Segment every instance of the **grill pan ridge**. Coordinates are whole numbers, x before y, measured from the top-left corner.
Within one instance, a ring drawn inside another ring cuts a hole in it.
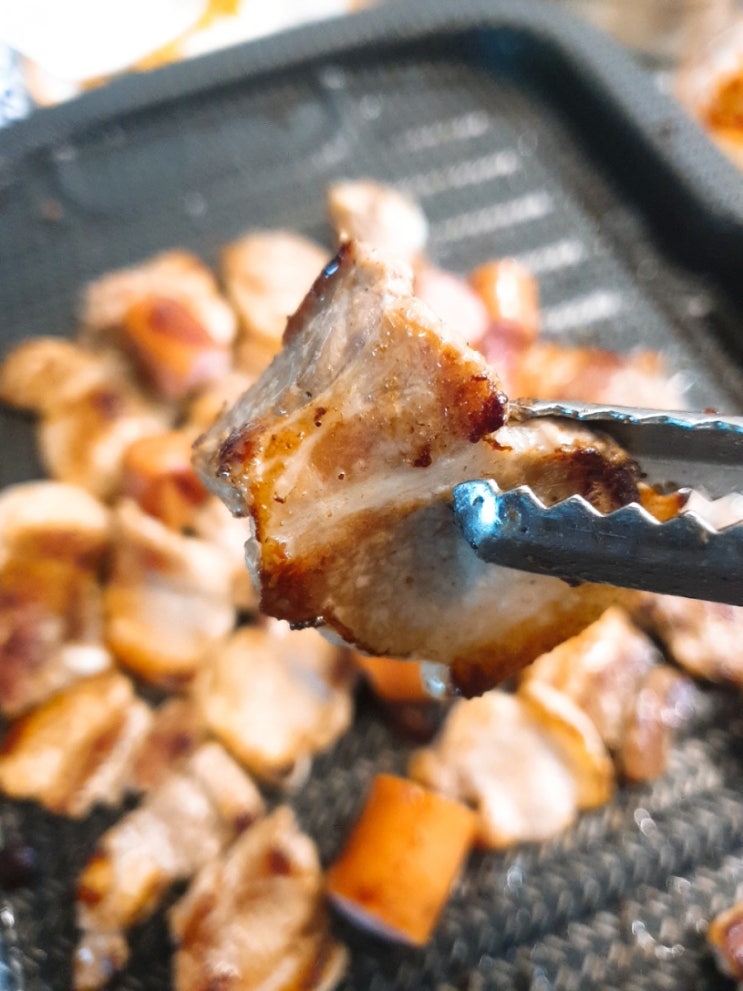
[[[462,271],[493,255],[518,255],[539,275],[545,337],[624,350],[639,345],[664,349],[671,370],[687,382],[690,405],[743,412],[743,351],[738,332],[743,304],[743,185],[738,174],[624,51],[551,5],[512,0],[404,1],[117,82],[68,105],[40,112],[0,134],[0,291],[4,348],[30,334],[72,332],[78,291],[88,279],[168,247],[186,247],[214,263],[221,245],[251,227],[287,225],[329,244],[323,193],[329,180],[372,175],[419,197],[431,222],[431,254],[443,266]],[[743,720],[735,693],[703,686],[696,722],[674,748],[669,772],[654,784],[620,789],[613,801],[549,843],[473,857],[430,945],[421,951],[389,946],[336,920],[337,933],[351,948],[351,967],[342,991],[527,989],[648,991],[727,988],[704,944],[704,922],[743,890]],[[26,803],[0,805],[0,991],[67,991],[75,936],[71,907],[74,879],[114,814],[99,811],[82,823],[66,822]],[[327,864],[334,856],[375,772],[403,772],[409,747],[394,734],[364,695],[354,729],[315,763],[312,777],[291,802]],[[131,965],[113,986],[128,991],[168,991],[171,958],[163,914],[133,932]],[[0,416],[1,484],[39,476],[30,422],[6,412]],[[36,858],[29,876],[13,877],[14,857],[30,846]]]

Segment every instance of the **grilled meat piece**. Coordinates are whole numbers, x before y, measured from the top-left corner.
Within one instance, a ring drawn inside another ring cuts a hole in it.
[[[250,517],[252,536],[247,552],[261,589],[261,609],[296,625],[324,624],[369,654],[435,659],[452,665],[455,682],[469,692],[480,692],[594,619],[620,593],[607,587],[587,586],[571,589],[557,579],[524,574],[482,563],[460,535],[451,512],[451,487],[467,478],[492,477],[505,489],[526,482],[548,503],[579,492],[605,512],[637,497],[637,468],[619,449],[580,429],[566,429],[551,422],[503,427],[508,408],[495,373],[411,295],[410,276],[382,262],[370,249],[349,243],[326,269],[286,328],[283,350],[261,379],[196,445],[197,467],[207,485],[238,515]]]
[[[182,766],[171,772],[145,800],[142,805],[125,816],[105,833],[79,879],[77,893],[78,924],[83,933],[75,954],[74,981],[75,991],[88,991],[102,986],[126,962],[127,950],[123,935],[127,928],[150,915],[171,883],[188,878],[220,853],[263,812],[263,803],[255,786],[217,743],[204,744]]]
[[[212,651],[198,678],[195,690],[200,709],[209,728],[234,755],[255,774],[270,781],[298,786],[309,772],[312,756],[328,747],[349,727],[353,712],[350,690],[349,665],[343,663],[343,651],[327,642],[314,630],[291,631],[285,623],[269,621],[265,626],[241,627],[226,644]]]
[[[332,939],[323,897],[323,878],[314,844],[309,837],[300,832],[290,808],[283,806],[245,832],[222,857],[204,867],[170,915],[171,928],[178,944],[174,965],[174,991],[249,991],[270,988],[274,991],[330,991],[344,976],[347,952]]]

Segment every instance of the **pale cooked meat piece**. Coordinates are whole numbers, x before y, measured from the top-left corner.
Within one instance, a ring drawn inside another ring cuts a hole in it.
[[[428,237],[428,222],[420,206],[415,200],[393,188],[369,179],[339,181],[328,188],[327,199],[330,220],[340,241],[344,242],[349,240],[365,242],[386,256],[415,268],[423,259]]]
[[[426,786],[474,806],[479,816],[478,840],[487,847],[502,848],[517,842],[546,840],[574,822],[579,808],[607,800],[612,786],[611,764],[591,721],[564,696],[558,703],[544,693],[527,700],[492,689],[476,699],[456,701],[432,746],[421,749],[412,756],[408,770],[411,777]]]
[[[499,341],[502,349],[506,344],[522,348],[535,341],[539,334],[540,326],[539,285],[533,273],[517,260],[512,258],[501,258],[485,262],[470,273],[469,282],[485,307],[491,325],[490,334],[491,342]],[[500,356],[496,354],[496,363]]]
[[[129,446],[124,453],[123,460],[122,494],[136,501],[146,513],[157,518],[174,530],[182,530],[190,526],[199,509],[210,498],[191,465],[192,446],[197,434],[193,429],[182,428],[139,439]]]
[[[619,760],[623,776],[632,781],[653,780],[667,770],[669,752],[677,731],[692,715],[695,705],[695,690],[693,684],[679,672],[664,664],[653,667],[640,686],[633,711],[629,715],[625,728]]]
[[[236,401],[255,382],[255,376],[239,370],[233,369],[218,380],[208,383],[198,390],[190,397],[185,410],[185,425],[196,429],[201,432],[211,426],[218,416]]]
[[[121,480],[121,460],[126,447],[139,438],[161,432],[167,427],[171,413],[144,397],[130,377],[125,363],[116,354],[94,352],[79,344],[47,338],[39,338],[19,345],[7,355],[0,369],[0,398],[12,405],[39,413],[38,440],[40,455],[45,468],[54,479],[81,486],[99,497],[107,499],[116,493]]]
[[[663,644],[669,656],[693,677],[743,686],[743,607],[680,597],[643,593],[634,614],[638,623],[653,632]]]
[[[142,733],[146,731],[150,717],[148,707],[136,698],[130,680],[115,671],[81,680],[56,695],[12,724],[0,746],[0,790],[12,798],[36,800],[53,812],[78,817],[86,815],[97,801],[114,806],[120,802],[126,786],[128,768]]]
[[[186,696],[169,698],[154,711],[148,732],[140,738],[129,774],[129,784],[133,790],[145,792],[152,790],[179,764],[191,756],[205,740],[206,730],[202,716],[194,700]]]
[[[422,267],[416,272],[414,288],[416,296],[424,302],[438,318],[449,326],[458,330],[464,342],[475,347],[487,331],[489,320],[487,310],[478,296],[466,281],[451,273],[427,265]]]
[[[312,756],[328,747],[350,726],[353,712],[351,693],[350,665],[342,650],[328,643],[315,630],[291,631],[286,623],[270,621],[264,625],[240,628],[225,645],[216,648],[205,663],[197,680],[195,694],[209,729],[253,773],[272,782],[297,787],[309,772]]]
[[[520,573],[483,563],[460,536],[451,511],[452,487],[467,478],[492,477],[505,489],[526,482],[548,503],[578,492],[605,511],[637,497],[636,467],[622,452],[584,431],[562,428],[553,422],[500,428],[508,413],[498,380],[479,355],[467,347],[410,294],[411,279],[363,246],[348,244],[325,271],[287,328],[284,349],[257,385],[196,444],[197,467],[206,483],[236,514],[250,517],[252,533],[247,556],[260,583],[262,611],[299,625],[324,623],[363,651],[386,656],[423,658],[452,664],[455,681],[470,692],[483,690],[594,619],[619,593],[613,588],[584,585],[573,590],[557,579]]]
[[[550,342],[523,343],[494,323],[477,345],[488,360],[501,371],[505,389],[512,398],[521,397],[602,403],[647,408],[680,409],[684,406],[683,384],[679,378],[669,374],[661,355],[653,351],[637,350],[625,354],[587,347],[572,347]]]
[[[279,350],[287,319],[298,307],[328,260],[328,251],[294,231],[282,230],[259,230],[247,234],[224,248],[221,260],[221,272],[227,293],[238,315],[242,333],[236,347],[236,364],[239,369],[249,373],[260,374]]]
[[[216,344],[228,346],[233,342],[236,331],[236,318],[230,307],[220,294],[214,275],[196,256],[185,251],[173,250],[156,255],[136,265],[106,274],[88,285],[83,294],[80,313],[84,336],[99,342],[103,335],[120,327],[132,306],[152,297],[172,300],[184,307],[199,324],[203,326]]]
[[[142,512],[133,501],[121,501],[114,514],[114,549],[112,571],[105,590],[105,641],[119,662],[143,678],[154,683],[177,688],[193,676],[208,649],[231,630],[235,621],[232,581],[229,559],[223,550],[201,539],[182,535],[168,529],[164,524]]]
[[[138,808],[129,813],[104,834],[77,883],[77,921],[82,933],[74,958],[74,988],[79,991],[101,987],[126,961],[127,951],[122,932],[151,915],[171,883],[188,878],[216,856],[263,813],[263,802],[255,786],[217,743],[204,744],[186,762],[163,779]]]
[[[170,913],[170,926],[178,945],[174,961],[174,991],[268,991],[329,991],[339,983],[347,966],[347,951],[333,940],[323,894],[323,876],[313,841],[299,830],[290,808],[283,806],[245,832],[221,858],[206,865]]]
[[[670,747],[676,731],[692,712],[693,696],[691,684],[666,664],[654,643],[636,626],[622,609],[612,607],[598,620],[581,632],[540,657],[524,672],[522,684],[528,688],[538,685],[550,685],[569,696],[591,718],[606,745],[612,752],[624,776],[633,780],[652,780],[665,771]]]
[[[258,591],[246,566],[245,553],[246,534],[244,521],[234,517],[220,499],[211,495],[197,511],[191,523],[194,535],[212,543],[224,551],[231,569],[234,606],[243,613],[255,613],[258,609]]]
[[[662,655],[652,641],[632,623],[626,612],[619,608],[611,608],[582,632],[558,645],[551,651],[537,658],[523,673],[523,683],[538,681],[552,685],[571,698],[593,721],[607,746],[614,752],[621,748],[627,718],[632,711],[640,687],[654,667],[662,663]]]
[[[0,712],[14,716],[76,680],[106,670],[113,660],[102,643],[102,594],[97,573],[110,543],[109,511],[84,490],[57,482],[28,482],[8,487],[0,496]]]

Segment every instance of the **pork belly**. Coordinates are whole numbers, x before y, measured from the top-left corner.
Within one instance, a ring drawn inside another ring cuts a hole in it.
[[[178,944],[174,962],[174,984],[176,991],[249,991],[269,988],[273,991],[329,991],[340,981],[346,968],[347,952],[332,939],[323,894],[323,879],[315,846],[299,829],[290,808],[283,806],[245,832],[222,858],[204,867],[170,915],[170,925]]]
[[[181,535],[169,529],[158,520],[143,513],[135,503],[126,500],[117,506],[114,516],[114,549],[112,573],[105,590],[106,642],[118,661],[147,681],[173,688],[181,686],[193,676],[208,649],[229,632],[234,624],[233,586],[229,558],[219,547],[200,539]]]
[[[108,499],[117,493],[121,480],[123,453],[129,445],[140,438],[161,432],[167,427],[171,414],[138,388],[121,356],[111,351],[96,352],[80,344],[48,338],[37,338],[23,343],[8,353],[0,367],[0,399],[16,407],[39,414],[38,441],[41,458],[45,468],[54,479],[81,486],[101,498]]]
[[[502,848],[517,842],[545,840],[570,825],[581,808],[592,807],[608,800],[613,788],[612,764],[592,722],[567,696],[553,690],[532,692],[527,699],[494,689],[475,699],[456,701],[435,743],[414,753],[409,766],[410,776],[430,788],[474,806],[479,815],[478,841],[487,847]]]
[[[741,646],[743,634],[743,607],[721,603],[714,603],[680,597],[645,593],[641,597],[634,613],[636,620],[654,634],[663,644],[668,654],[691,676],[715,682],[743,685],[743,650]]]
[[[250,517],[248,556],[260,587],[262,610],[297,625],[325,625],[366,653],[423,658],[451,664],[455,682],[470,693],[483,690],[591,621],[620,593],[611,588],[585,585],[571,590],[561,580],[485,565],[460,536],[451,510],[452,486],[469,478],[495,478],[504,489],[526,482],[549,504],[578,492],[605,512],[637,497],[637,467],[619,449],[583,430],[563,428],[552,422],[504,427],[508,406],[494,371],[411,295],[410,272],[387,264],[363,245],[348,244],[325,270],[287,327],[282,351],[258,383],[197,443],[196,465],[206,483],[238,515]]]
[[[30,482],[8,487],[0,497],[0,712],[14,716],[76,680],[108,669],[113,661],[102,641],[102,593],[98,575],[110,541],[109,511],[91,495],[77,487],[56,482]]]
[[[414,267],[422,261],[428,237],[428,222],[418,202],[390,186],[368,179],[357,179],[337,182],[329,187],[327,197],[329,217],[340,242],[363,241],[387,257],[391,257]]]
[[[148,730],[139,741],[129,774],[129,784],[134,791],[147,792],[158,786],[177,765],[187,760],[202,744],[206,736],[206,728],[198,707],[190,696],[168,698],[155,710]]]
[[[221,270],[227,293],[238,315],[241,331],[235,351],[237,367],[245,372],[260,374],[281,347],[281,341],[287,318],[296,310],[328,258],[327,250],[298,234],[287,230],[264,230],[251,232],[225,247],[222,253]]]
[[[74,987],[78,991],[101,987],[126,962],[127,950],[123,932],[132,925],[147,918],[156,907],[168,887],[176,881],[186,879],[219,854],[238,835],[263,813],[263,803],[255,786],[217,743],[204,744],[179,768],[171,772],[136,810],[132,811],[105,833],[79,879],[77,891],[77,919],[82,933],[74,959]]]
[[[255,774],[274,783],[298,786],[309,772],[312,756],[328,747],[349,727],[353,712],[349,663],[339,648],[328,643],[315,630],[291,631],[287,624],[270,620],[266,625],[240,628],[225,645],[212,651],[197,680],[195,691],[200,709],[209,728],[238,759]]]
[[[568,695],[592,720],[624,775],[633,780],[651,780],[665,771],[669,750],[677,730],[690,715],[693,707],[693,688],[689,681],[664,662],[658,647],[632,622],[625,610],[614,607],[584,630],[538,658],[524,672],[522,686],[549,685]]]
[[[77,817],[85,816],[96,803],[118,805],[127,789],[130,769],[136,751],[151,722],[151,711],[147,705],[136,698],[130,680],[116,672],[108,672],[76,682],[13,723],[0,746],[0,790],[14,798],[36,800],[52,812]]]

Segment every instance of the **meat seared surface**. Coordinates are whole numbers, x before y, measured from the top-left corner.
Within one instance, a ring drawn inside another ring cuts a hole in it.
[[[612,588],[591,586],[569,589],[561,580],[503,569],[481,562],[459,534],[451,509],[452,486],[468,478],[494,478],[503,489],[527,483],[549,504],[578,492],[604,512],[637,498],[636,467],[622,452],[583,430],[565,429],[552,422],[507,426],[508,406],[497,376],[487,363],[413,297],[410,271],[385,264],[367,247],[349,242],[324,271],[285,330],[283,350],[253,388],[197,444],[196,465],[204,481],[236,514],[251,518],[251,539],[247,552],[260,586],[262,611],[297,625],[327,625],[346,641],[369,653],[429,659],[451,664],[455,682],[466,692],[481,692],[595,618],[619,594]]]

